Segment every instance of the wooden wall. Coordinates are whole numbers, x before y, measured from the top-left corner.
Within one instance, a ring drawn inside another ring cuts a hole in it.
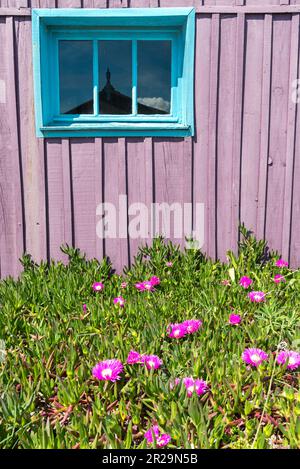
[[[279,250],[295,267],[300,265],[300,138],[300,116],[292,100],[293,82],[299,75],[299,34],[300,0],[28,0],[0,0],[0,276],[17,275],[20,270],[18,259],[26,249],[35,259],[64,258],[59,249],[62,243],[74,244],[93,258],[108,255],[119,272],[135,253],[139,241],[127,239],[101,241],[96,235],[96,207],[101,201],[116,202],[120,193],[128,195],[128,203],[143,202],[149,206],[151,202],[203,202],[205,206],[205,250],[209,255],[225,259],[227,249],[235,249],[238,238],[238,220],[242,221],[261,238],[265,236],[272,248]],[[36,139],[34,128],[30,7],[154,7],[195,6],[197,10],[195,93],[196,136],[192,139],[143,138]]]

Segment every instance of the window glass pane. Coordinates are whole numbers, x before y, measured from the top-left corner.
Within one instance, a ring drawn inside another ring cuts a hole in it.
[[[138,41],[138,114],[170,114],[171,89],[171,41]]]
[[[93,114],[93,52],[92,41],[79,41],[63,40],[59,42],[59,69],[60,91],[60,114]]]
[[[106,41],[99,41],[99,76],[100,98],[99,106],[100,114],[132,114],[132,41],[108,40]]]

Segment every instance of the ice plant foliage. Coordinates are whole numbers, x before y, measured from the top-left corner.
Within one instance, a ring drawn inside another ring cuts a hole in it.
[[[252,303],[253,302],[264,302],[265,300],[265,293],[261,291],[253,291],[249,293],[248,292],[248,296]]]
[[[229,317],[229,323],[232,325],[236,325],[240,324],[241,320],[241,316],[240,315],[232,314]]]
[[[242,357],[243,361],[247,364],[255,367],[259,366],[263,362],[268,360],[268,354],[262,350],[258,348],[248,348],[246,349],[245,349],[242,355]]]
[[[94,291],[102,291],[104,288],[104,284],[100,282],[97,282],[93,283],[92,287]]]
[[[120,379],[120,374],[123,372],[124,368],[121,361],[116,359],[111,359],[100,362],[93,368],[92,373],[94,377],[100,380],[110,381],[115,382],[115,381]]]
[[[167,445],[171,440],[171,436],[170,435],[166,433],[162,433],[159,429],[158,425],[153,425],[149,430],[145,432],[144,436],[147,441],[148,444],[152,444],[155,438],[155,440],[158,447],[163,447]]]
[[[294,370],[300,367],[300,353],[299,353],[295,351],[290,351],[286,350],[280,352],[277,357],[277,363],[281,365],[285,365],[287,362],[287,369],[292,370]]]
[[[253,280],[250,278],[246,276],[242,276],[239,282],[239,283],[242,287],[246,289],[250,287],[249,286],[253,283]]]
[[[287,262],[283,259],[282,258],[277,260],[275,265],[278,267],[282,268],[284,267],[288,267],[288,262]]]
[[[120,307],[124,307],[125,303],[125,299],[121,296],[114,298],[113,302],[114,302],[115,305],[119,305]]]

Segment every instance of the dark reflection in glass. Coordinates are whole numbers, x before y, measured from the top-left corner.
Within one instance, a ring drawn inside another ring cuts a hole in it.
[[[138,114],[170,114],[171,89],[171,41],[152,41],[138,41]]]
[[[93,52],[92,41],[79,41],[63,40],[59,42],[59,69],[60,91],[60,114],[93,114]]]
[[[106,40],[108,41],[99,41],[99,85],[100,89],[99,104],[100,114],[132,114],[132,41]]]

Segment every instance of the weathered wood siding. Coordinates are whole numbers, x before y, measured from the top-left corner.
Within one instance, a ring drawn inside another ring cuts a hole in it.
[[[24,251],[30,252],[37,261],[51,258],[64,259],[58,247],[65,242],[76,245],[90,257],[108,255],[119,271],[135,253],[139,242],[129,239],[100,241],[96,235],[96,206],[103,201],[116,202],[119,194],[128,194],[128,203],[143,202],[148,206],[153,202],[205,202],[205,251],[210,255],[224,259],[228,249],[235,249],[238,238],[238,220],[242,221],[260,237],[265,237],[272,248],[279,250],[297,267],[300,263],[300,116],[291,98],[293,81],[299,76],[299,30],[300,0],[33,0],[0,0],[0,273],[2,277],[19,274],[20,266],[18,259]],[[30,7],[169,7],[194,5],[197,9],[195,100],[196,134],[193,139],[124,138],[66,139],[36,139],[34,128]]]

